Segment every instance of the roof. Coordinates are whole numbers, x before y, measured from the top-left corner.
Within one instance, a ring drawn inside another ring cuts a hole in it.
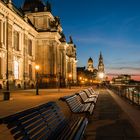
[[[25,12],[35,12],[35,10],[36,8],[38,12],[43,12],[45,7],[47,7],[47,11],[51,11],[51,6],[49,2],[48,1],[46,5],[42,0],[25,0],[23,6],[22,5],[22,10]]]
[[[93,63],[93,59],[91,57],[88,59],[88,63],[89,62]]]

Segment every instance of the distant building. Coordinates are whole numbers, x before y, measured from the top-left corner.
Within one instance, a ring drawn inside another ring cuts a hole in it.
[[[88,59],[87,70],[93,72],[94,68],[93,63],[93,61],[91,57]]]
[[[105,80],[105,77],[104,66],[102,53],[100,52],[98,64],[98,69],[94,68],[93,61],[94,60],[90,57],[88,61],[87,71],[93,72],[91,74],[93,75],[94,79],[103,80],[101,81]]]
[[[93,82],[97,81],[95,82],[103,81],[105,80],[105,76],[104,67],[103,58],[101,52],[100,52],[98,65],[98,69],[95,68],[93,64],[94,64],[93,61],[94,60],[90,57],[88,60],[87,64],[87,68],[85,67],[78,67],[77,70],[77,79],[78,77],[77,81],[80,82],[82,78],[83,79],[87,79],[87,82],[88,80],[90,84],[91,80]]]
[[[119,77],[113,78],[111,82],[113,83],[111,84],[120,85],[125,85],[129,84],[129,83],[131,80],[131,75],[126,75],[122,74],[122,75],[117,76]]]
[[[100,52],[99,60],[98,65],[98,69],[97,78],[101,81],[107,80],[106,79],[106,78],[104,70],[104,66],[102,53]]]
[[[62,86],[68,85],[67,84],[69,72],[72,76],[72,82],[75,83],[77,82],[77,73],[76,69],[77,65],[76,54],[76,47],[73,41],[71,36],[70,40],[67,44],[65,37],[63,33],[61,24],[58,16],[53,16],[51,10],[51,6],[49,2],[45,3],[41,0],[25,0],[22,9],[16,8],[12,2],[12,0],[1,0],[0,3],[0,88],[6,88],[7,75],[11,87],[31,87],[35,86],[36,76],[35,66],[37,63],[40,67],[39,72],[39,82],[42,87],[57,87],[58,83]]]
[[[104,73],[104,66],[103,59],[101,51],[100,53],[98,65],[98,72],[100,72]]]

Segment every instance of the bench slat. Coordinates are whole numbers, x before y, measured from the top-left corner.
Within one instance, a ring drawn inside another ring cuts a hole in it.
[[[78,95],[74,95],[72,96],[71,96],[65,100],[70,108],[72,112],[77,113],[81,113],[85,112],[86,113],[92,114],[94,107],[94,104],[90,103],[86,103],[82,104],[79,99]],[[91,109],[90,110],[90,106],[93,106]],[[92,112],[91,110],[92,108]]]

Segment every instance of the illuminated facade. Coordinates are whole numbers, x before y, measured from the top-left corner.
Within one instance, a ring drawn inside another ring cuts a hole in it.
[[[131,75],[127,75],[123,74],[121,75],[116,76],[118,77],[113,78],[111,82],[113,83],[111,84],[120,85],[128,85],[130,83],[131,79]]]
[[[7,76],[11,88],[25,87],[26,88],[35,86],[36,75],[35,68],[36,63],[40,66],[39,73],[39,78],[40,86],[45,87],[54,87],[58,86],[58,82],[62,86],[67,85],[68,78],[68,74],[71,73],[72,75],[72,81],[76,84],[76,67],[77,63],[76,58],[76,47],[73,42],[71,36],[69,42],[67,43],[64,35],[62,31],[62,27],[61,26],[59,17],[53,16],[51,12],[51,7],[50,3],[45,4],[40,0],[33,1],[29,0],[25,0],[23,5],[22,10],[16,8],[13,4],[11,0],[2,0],[0,3],[0,88],[5,88],[7,79]],[[6,75],[8,72],[8,76]]]
[[[100,52],[98,64],[98,69],[94,68],[93,61],[94,60],[90,57],[88,60],[87,69],[87,71],[93,72],[91,73],[95,76],[93,77],[96,77],[96,79],[101,79],[99,78],[104,79],[105,78],[104,65],[103,60],[102,53]]]
[[[86,84],[88,85],[94,83],[99,83],[105,80],[106,78],[104,70],[104,66],[103,59],[101,52],[100,52],[98,64],[98,69],[95,68],[93,64],[94,64],[93,61],[94,60],[90,57],[88,60],[87,64],[87,68],[85,67],[78,67],[77,70],[77,78],[78,84],[83,83],[81,84]]]
[[[104,66],[102,54],[100,51],[98,66],[98,71],[97,76],[100,81],[102,81],[106,80],[106,78],[104,70]]]
[[[87,70],[93,72],[94,68],[93,63],[93,61],[91,57],[88,59],[88,63]]]
[[[100,72],[104,73],[104,66],[102,54],[100,51],[99,61],[98,66],[98,72]]]

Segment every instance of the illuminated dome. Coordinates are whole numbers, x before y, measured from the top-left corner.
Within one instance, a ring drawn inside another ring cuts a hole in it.
[[[93,61],[91,57],[88,59],[88,63],[93,63]]]

